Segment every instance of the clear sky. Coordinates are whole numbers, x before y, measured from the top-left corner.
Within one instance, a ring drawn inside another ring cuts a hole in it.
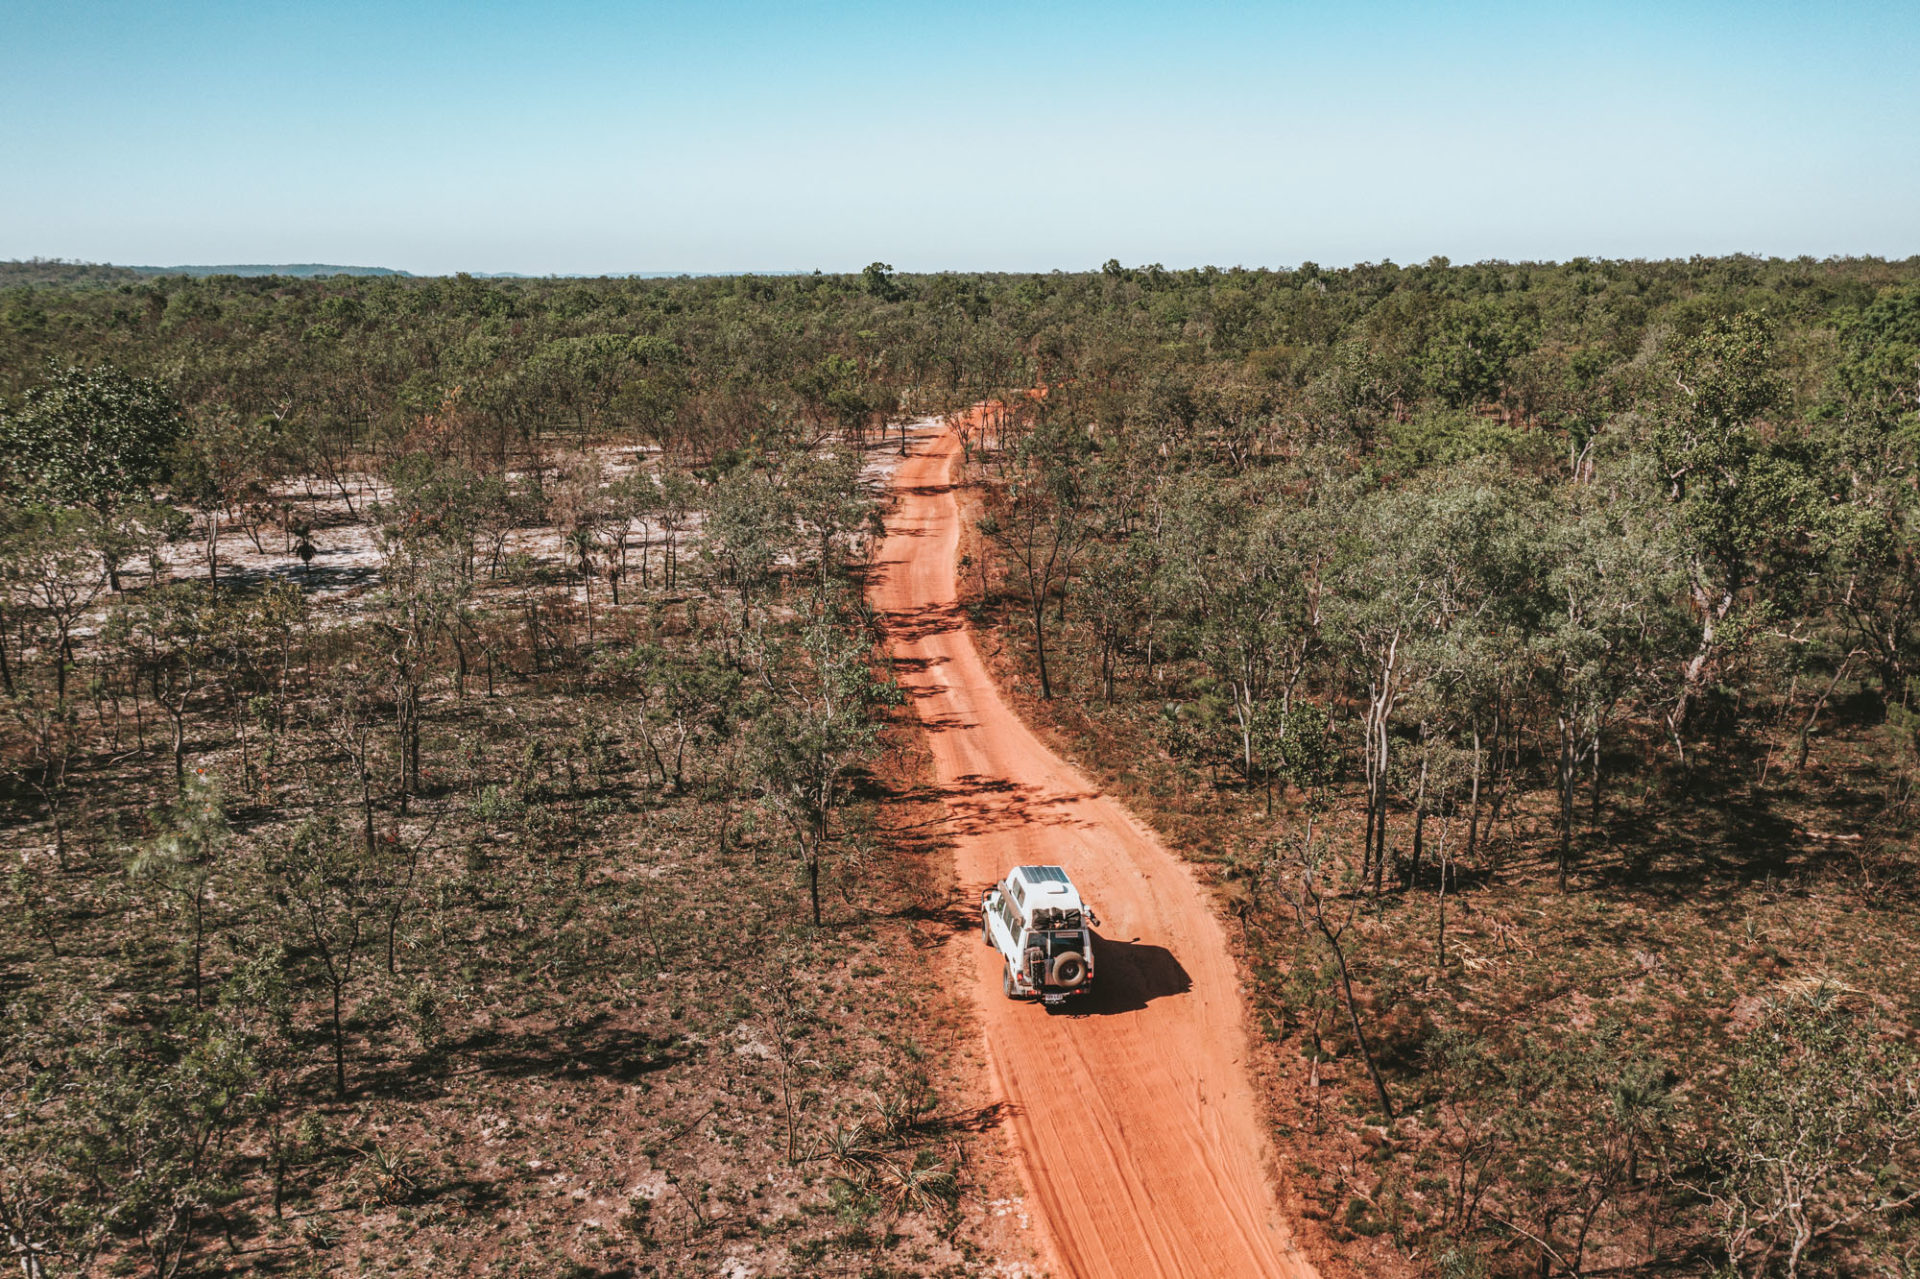
[[[0,254],[150,264],[318,261],[444,271],[580,272],[853,269],[879,258],[903,270],[1092,268],[1109,258],[1183,266],[1626,256],[1920,254],[1920,3],[1517,4],[826,3],[713,0],[697,3],[206,0],[0,0]]]

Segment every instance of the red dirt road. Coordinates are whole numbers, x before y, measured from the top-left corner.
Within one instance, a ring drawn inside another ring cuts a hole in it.
[[[1059,1013],[1002,997],[999,964],[974,927],[957,937],[957,970],[974,978],[989,1059],[1030,1195],[1060,1271],[1077,1279],[1184,1277],[1316,1276],[1306,1257],[1293,1249],[1268,1173],[1273,1158],[1245,1065],[1246,1037],[1234,966],[1223,932],[1190,871],[1138,822],[1043,745],[1002,700],[979,656],[957,604],[954,562],[961,522],[951,480],[960,444],[952,430],[919,441],[892,478],[896,498],[871,597],[887,618],[895,669],[929,734],[936,775],[949,809],[960,885],[969,902],[1014,864],[1064,865],[1102,920],[1096,951],[1097,988]]]

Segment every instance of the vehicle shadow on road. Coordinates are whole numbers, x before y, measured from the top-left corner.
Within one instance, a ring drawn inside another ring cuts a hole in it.
[[[1064,1010],[1072,1014],[1096,1016],[1141,1011],[1153,1000],[1186,994],[1192,988],[1191,978],[1175,956],[1163,946],[1112,939],[1094,933],[1095,980],[1093,989],[1084,997],[1070,1002]]]

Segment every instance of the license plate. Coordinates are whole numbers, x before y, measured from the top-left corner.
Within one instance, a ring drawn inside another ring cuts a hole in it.
[[[1051,1006],[1065,1003],[1066,995],[1059,993],[1045,993],[1043,996],[1043,1004],[1047,1006]]]

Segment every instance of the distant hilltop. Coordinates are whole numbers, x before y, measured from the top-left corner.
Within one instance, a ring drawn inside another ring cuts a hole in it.
[[[411,273],[390,268],[323,264],[247,264],[219,265],[131,266],[36,257],[0,261],[0,287],[80,284],[99,285],[123,284],[159,276],[203,277],[225,275],[251,277],[281,276],[286,277],[315,278],[333,275],[371,277],[408,277]]]
[[[243,277],[283,276],[290,277],[314,277],[335,275],[356,276],[411,276],[409,272],[392,268],[304,263],[300,264],[236,264],[214,265],[132,266],[128,269],[143,275],[176,275],[199,276],[229,275]]]
[[[437,278],[394,268],[311,263],[281,264],[123,265],[35,257],[0,261],[0,287],[70,284],[108,285],[161,276],[209,277],[214,276],[315,278],[331,276],[417,278]],[[752,275],[773,277],[803,275],[807,271],[779,269],[751,271],[628,271],[593,273],[468,272],[469,278],[484,280],[708,278],[718,276]]]

